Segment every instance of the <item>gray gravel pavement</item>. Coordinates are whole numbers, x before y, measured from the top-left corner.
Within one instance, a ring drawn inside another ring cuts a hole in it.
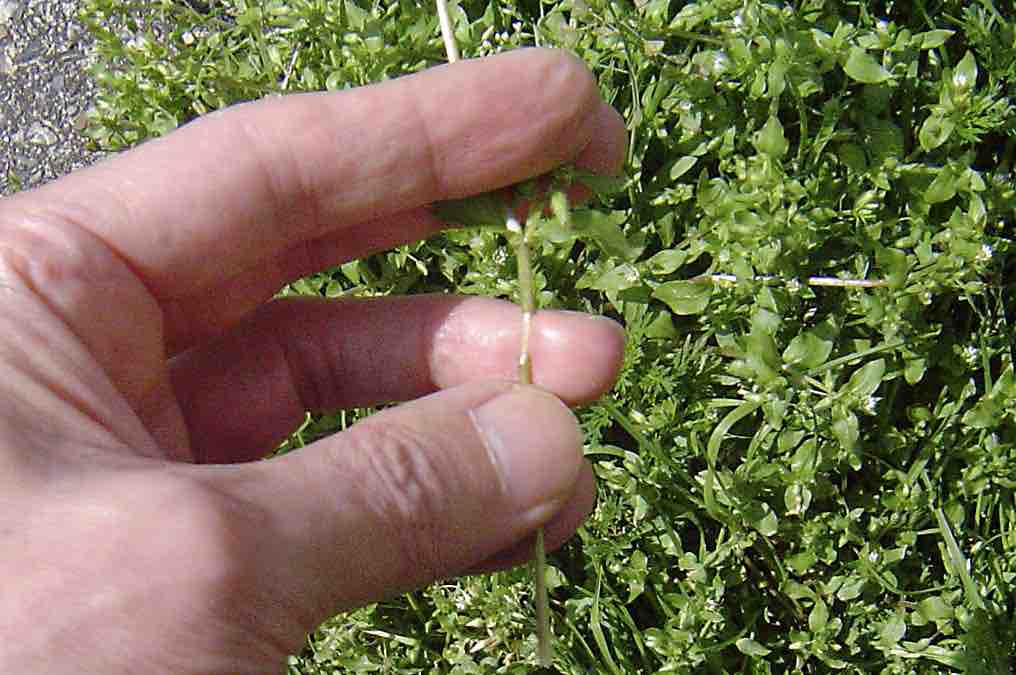
[[[81,132],[94,90],[87,73],[90,63],[88,34],[75,19],[79,0],[0,0],[0,195],[35,186],[95,161],[99,154],[88,150]]]

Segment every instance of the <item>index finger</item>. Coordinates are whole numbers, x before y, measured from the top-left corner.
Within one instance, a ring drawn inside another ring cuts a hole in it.
[[[606,113],[593,79],[582,62],[561,52],[535,49],[442,67],[373,86],[336,93],[294,95],[247,104],[209,116],[124,155],[21,197],[38,214],[81,227],[98,237],[121,256],[160,300],[186,297],[267,263],[299,244],[340,233],[343,227],[384,218],[432,202],[498,188],[546,171],[577,156],[588,145]]]

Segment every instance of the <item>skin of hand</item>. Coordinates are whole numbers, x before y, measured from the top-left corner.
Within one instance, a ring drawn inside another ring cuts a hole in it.
[[[519,339],[519,309],[504,301],[446,296],[337,301],[270,300],[281,284],[311,272],[440,231],[427,205],[512,184],[569,161],[602,174],[617,171],[624,155],[624,128],[619,116],[603,102],[585,65],[561,52],[534,49],[445,66],[382,84],[339,93],[293,95],[236,106],[57,182],[0,201],[0,579],[0,671],[44,673],[277,673],[319,622],[336,613],[447,577],[518,564],[527,558],[533,529],[545,525],[548,548],[562,545],[592,508],[595,491],[575,418],[565,405],[592,400],[609,388],[620,366],[624,338],[617,324],[568,312],[541,312],[534,321],[535,387],[512,385]],[[410,401],[294,453],[258,462],[302,421],[304,413],[386,402]]]

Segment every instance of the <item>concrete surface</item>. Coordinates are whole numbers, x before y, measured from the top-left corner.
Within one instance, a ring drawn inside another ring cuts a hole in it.
[[[94,90],[86,71],[90,65],[89,36],[76,19],[79,0],[0,0],[0,195],[29,188],[63,175],[96,159],[100,154],[89,149],[81,132]]]

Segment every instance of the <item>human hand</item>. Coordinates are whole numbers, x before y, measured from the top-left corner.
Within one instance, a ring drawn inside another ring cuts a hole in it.
[[[426,208],[429,203],[501,187],[571,161],[589,170],[614,171],[621,159],[625,130],[580,62],[554,51],[528,50],[448,67],[358,90],[270,99],[206,117],[164,138],[50,185],[0,201],[0,393],[0,576],[0,671],[44,673],[237,673],[277,671],[318,623],[334,613],[451,575],[517,564],[528,557],[527,536],[543,524],[549,548],[562,544],[593,506],[594,484],[574,418],[563,404],[590,400],[608,389],[620,365],[622,337],[617,325],[603,319],[550,311],[537,315],[532,346],[538,389],[510,384],[517,355],[518,309],[505,302],[438,296],[349,301],[269,300],[282,284],[308,273],[436,232],[442,227]],[[305,412],[413,399],[295,453],[256,462],[301,422]]]

